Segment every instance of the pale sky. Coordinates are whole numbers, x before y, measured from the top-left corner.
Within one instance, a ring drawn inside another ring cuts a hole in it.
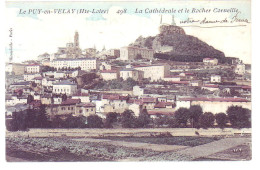
[[[37,56],[46,52],[50,54],[56,52],[58,47],[64,47],[67,42],[73,41],[75,30],[79,32],[80,47],[83,49],[96,46],[99,51],[105,46],[107,49],[123,47],[135,41],[140,36],[146,37],[158,34],[158,28],[160,24],[160,13],[149,14],[145,13],[139,14],[134,13],[136,8],[145,10],[147,8],[151,9],[158,8],[174,9],[178,10],[183,8],[212,9],[216,8],[221,9],[229,9],[236,8],[241,12],[238,17],[250,20],[250,5],[249,1],[224,3],[222,2],[189,2],[186,1],[182,2],[175,2],[170,4],[143,2],[145,3],[133,3],[129,2],[113,3],[108,2],[100,4],[96,2],[91,3],[81,2],[71,4],[63,2],[49,3],[7,3],[6,14],[7,14],[6,41],[6,52],[7,50],[6,62],[9,56],[9,43],[12,41],[13,50],[13,61],[22,61],[32,59],[36,59]],[[216,24],[207,24],[199,25],[204,27],[221,26],[212,28],[188,27],[183,27],[186,34],[195,36],[217,49],[224,52],[226,56],[241,58],[246,63],[251,63],[251,23],[218,23]],[[59,9],[57,8],[68,9],[109,9],[109,14],[43,14],[25,15],[19,14],[20,9],[26,10],[33,9]],[[199,24],[180,24],[180,21],[189,18],[196,20],[202,20],[206,17],[209,20],[222,20],[226,18],[231,19],[236,13],[224,13],[213,12],[209,13],[174,13],[175,21],[178,26],[197,25]],[[163,14],[163,23],[171,23],[171,14]],[[127,13],[120,15],[115,12],[121,9],[127,9]],[[10,27],[13,31],[12,40],[8,37]],[[244,25],[237,27],[230,27],[230,26]]]

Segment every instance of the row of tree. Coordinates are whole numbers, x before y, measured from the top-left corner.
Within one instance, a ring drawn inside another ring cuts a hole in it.
[[[240,106],[232,106],[227,109],[227,114],[223,113],[214,114],[210,112],[203,113],[202,108],[198,105],[191,106],[190,109],[184,108],[180,108],[172,115],[158,115],[153,119],[149,116],[146,109],[141,112],[139,116],[135,116],[131,110],[127,110],[120,114],[113,112],[107,114],[105,119],[103,119],[97,115],[91,115],[87,117],[81,116],[76,117],[71,115],[65,117],[55,116],[52,120],[48,120],[45,110],[45,106],[43,105],[38,109],[29,109],[26,111],[14,112],[12,118],[13,119],[7,119],[6,126],[9,131],[25,130],[29,128],[111,128],[115,127],[132,128],[145,128],[149,127],[153,128],[158,127],[183,128],[189,127],[198,128],[205,128],[216,127],[214,123],[217,123],[217,127],[222,128],[228,127],[239,128],[251,128],[251,111]],[[231,125],[227,125],[228,122]]]
[[[187,127],[200,128],[207,128],[216,127],[215,124],[220,128],[230,127],[237,128],[251,128],[251,112],[249,109],[243,108],[240,106],[230,106],[227,111],[227,113],[221,113],[215,114],[208,112],[203,113],[201,106],[195,105],[190,107],[190,109],[184,108],[180,108],[172,115],[158,115],[152,120],[145,109],[141,112],[139,116],[135,116],[131,110],[127,110],[120,115],[116,113],[109,113],[105,119],[104,123],[99,122],[100,124],[96,127],[104,127],[109,128],[113,127],[113,124],[118,123],[124,128],[135,128],[158,127],[162,127],[183,128]]]

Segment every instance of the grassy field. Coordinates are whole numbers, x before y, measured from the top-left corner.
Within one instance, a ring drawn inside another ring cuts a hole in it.
[[[138,142],[154,144],[159,144],[174,145],[191,146],[191,147],[200,145],[208,143],[221,139],[220,137],[193,137],[189,136],[185,137],[181,136],[172,136],[168,137],[106,137],[102,139],[107,139],[120,141],[133,142]]]
[[[30,162],[59,162],[94,161],[190,161],[195,160],[199,161],[208,160],[250,160],[251,152],[250,142],[250,138],[242,137],[238,138],[214,137],[184,136],[158,136],[136,137],[131,137],[127,136],[123,137],[118,136],[102,137],[90,138],[80,137],[23,137],[6,137],[6,161],[11,162],[23,161]],[[204,147],[204,151],[214,151],[202,156],[196,156],[196,153],[202,153]],[[181,146],[186,149],[170,150],[164,148],[171,147],[179,147]],[[243,152],[239,153],[234,153],[231,149],[241,148]],[[225,149],[221,150],[222,146],[227,144],[229,145]],[[246,139],[247,144],[241,146],[245,140]],[[156,150],[151,149],[152,145],[156,147]],[[182,151],[187,150],[192,150],[187,153]],[[234,144],[239,140],[241,144]],[[158,150],[161,146],[165,150]],[[213,143],[222,143],[217,145]],[[208,148],[205,150],[205,145]],[[201,149],[195,149],[199,147]]]
[[[162,152],[154,151],[146,149],[138,149],[126,147],[118,146],[111,145],[102,143],[95,143],[80,141],[76,141],[71,138],[32,138],[12,138],[8,137],[10,138],[6,138],[6,154],[8,157],[19,158],[24,159],[24,161],[52,161],[56,162],[63,161],[115,161],[136,159],[144,161],[157,161],[161,160],[168,161],[175,161],[192,160],[189,156],[179,154],[172,152]],[[12,162],[12,158],[6,161]]]

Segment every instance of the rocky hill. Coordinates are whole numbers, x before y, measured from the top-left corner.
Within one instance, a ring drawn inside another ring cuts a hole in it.
[[[201,61],[204,59],[202,58],[211,57],[218,58],[220,61],[225,59],[225,54],[204,42],[200,40],[196,37],[189,35],[184,34],[186,33],[181,33],[174,31],[169,31],[169,29],[166,33],[165,31],[161,29],[159,34],[153,37],[145,37],[147,38],[141,37],[137,38],[135,42],[129,45],[134,46],[142,47],[146,48],[153,49],[156,51],[155,57],[160,58],[168,59],[178,61]],[[175,30],[176,28],[178,26],[175,26]],[[177,28],[181,29],[180,27]]]

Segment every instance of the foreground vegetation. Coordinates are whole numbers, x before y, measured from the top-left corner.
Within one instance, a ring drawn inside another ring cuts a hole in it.
[[[113,112],[107,114],[105,119],[103,119],[97,115],[91,115],[87,117],[81,116],[77,117],[69,114],[65,120],[57,116],[51,120],[49,120],[46,114],[44,105],[37,110],[30,109],[25,112],[14,112],[12,119],[7,119],[6,124],[7,130],[12,131],[22,130],[26,130],[29,128],[114,128],[118,127],[123,128],[156,128],[160,127],[179,128],[185,128],[189,127],[194,128],[203,128],[205,129],[214,127],[223,128],[227,127],[238,128],[251,128],[251,110],[244,108],[240,106],[233,106],[229,107],[226,113],[221,113],[215,114],[208,112],[203,113],[201,106],[195,105],[190,107],[190,109],[184,108],[180,108],[172,114],[168,115],[156,115],[156,118],[151,118],[146,109],[142,110],[139,116],[134,115],[133,111],[129,110],[125,111],[121,114]]]
[[[176,153],[170,152],[160,152],[142,149],[136,149],[118,146],[115,146],[101,143],[94,143],[82,141],[77,141],[67,138],[28,138],[18,137],[20,138],[12,137],[8,137],[6,140],[6,155],[12,157],[25,159],[27,161],[85,161],[113,161],[124,160],[133,158],[145,161],[171,160],[181,161],[184,160],[191,160],[190,156],[181,155]]]
[[[119,141],[133,142],[137,142],[155,144],[174,145],[190,146],[192,147],[208,143],[221,139],[221,137],[203,137],[179,136],[163,136],[165,137],[160,136],[158,137],[106,137],[101,139],[107,139]]]

